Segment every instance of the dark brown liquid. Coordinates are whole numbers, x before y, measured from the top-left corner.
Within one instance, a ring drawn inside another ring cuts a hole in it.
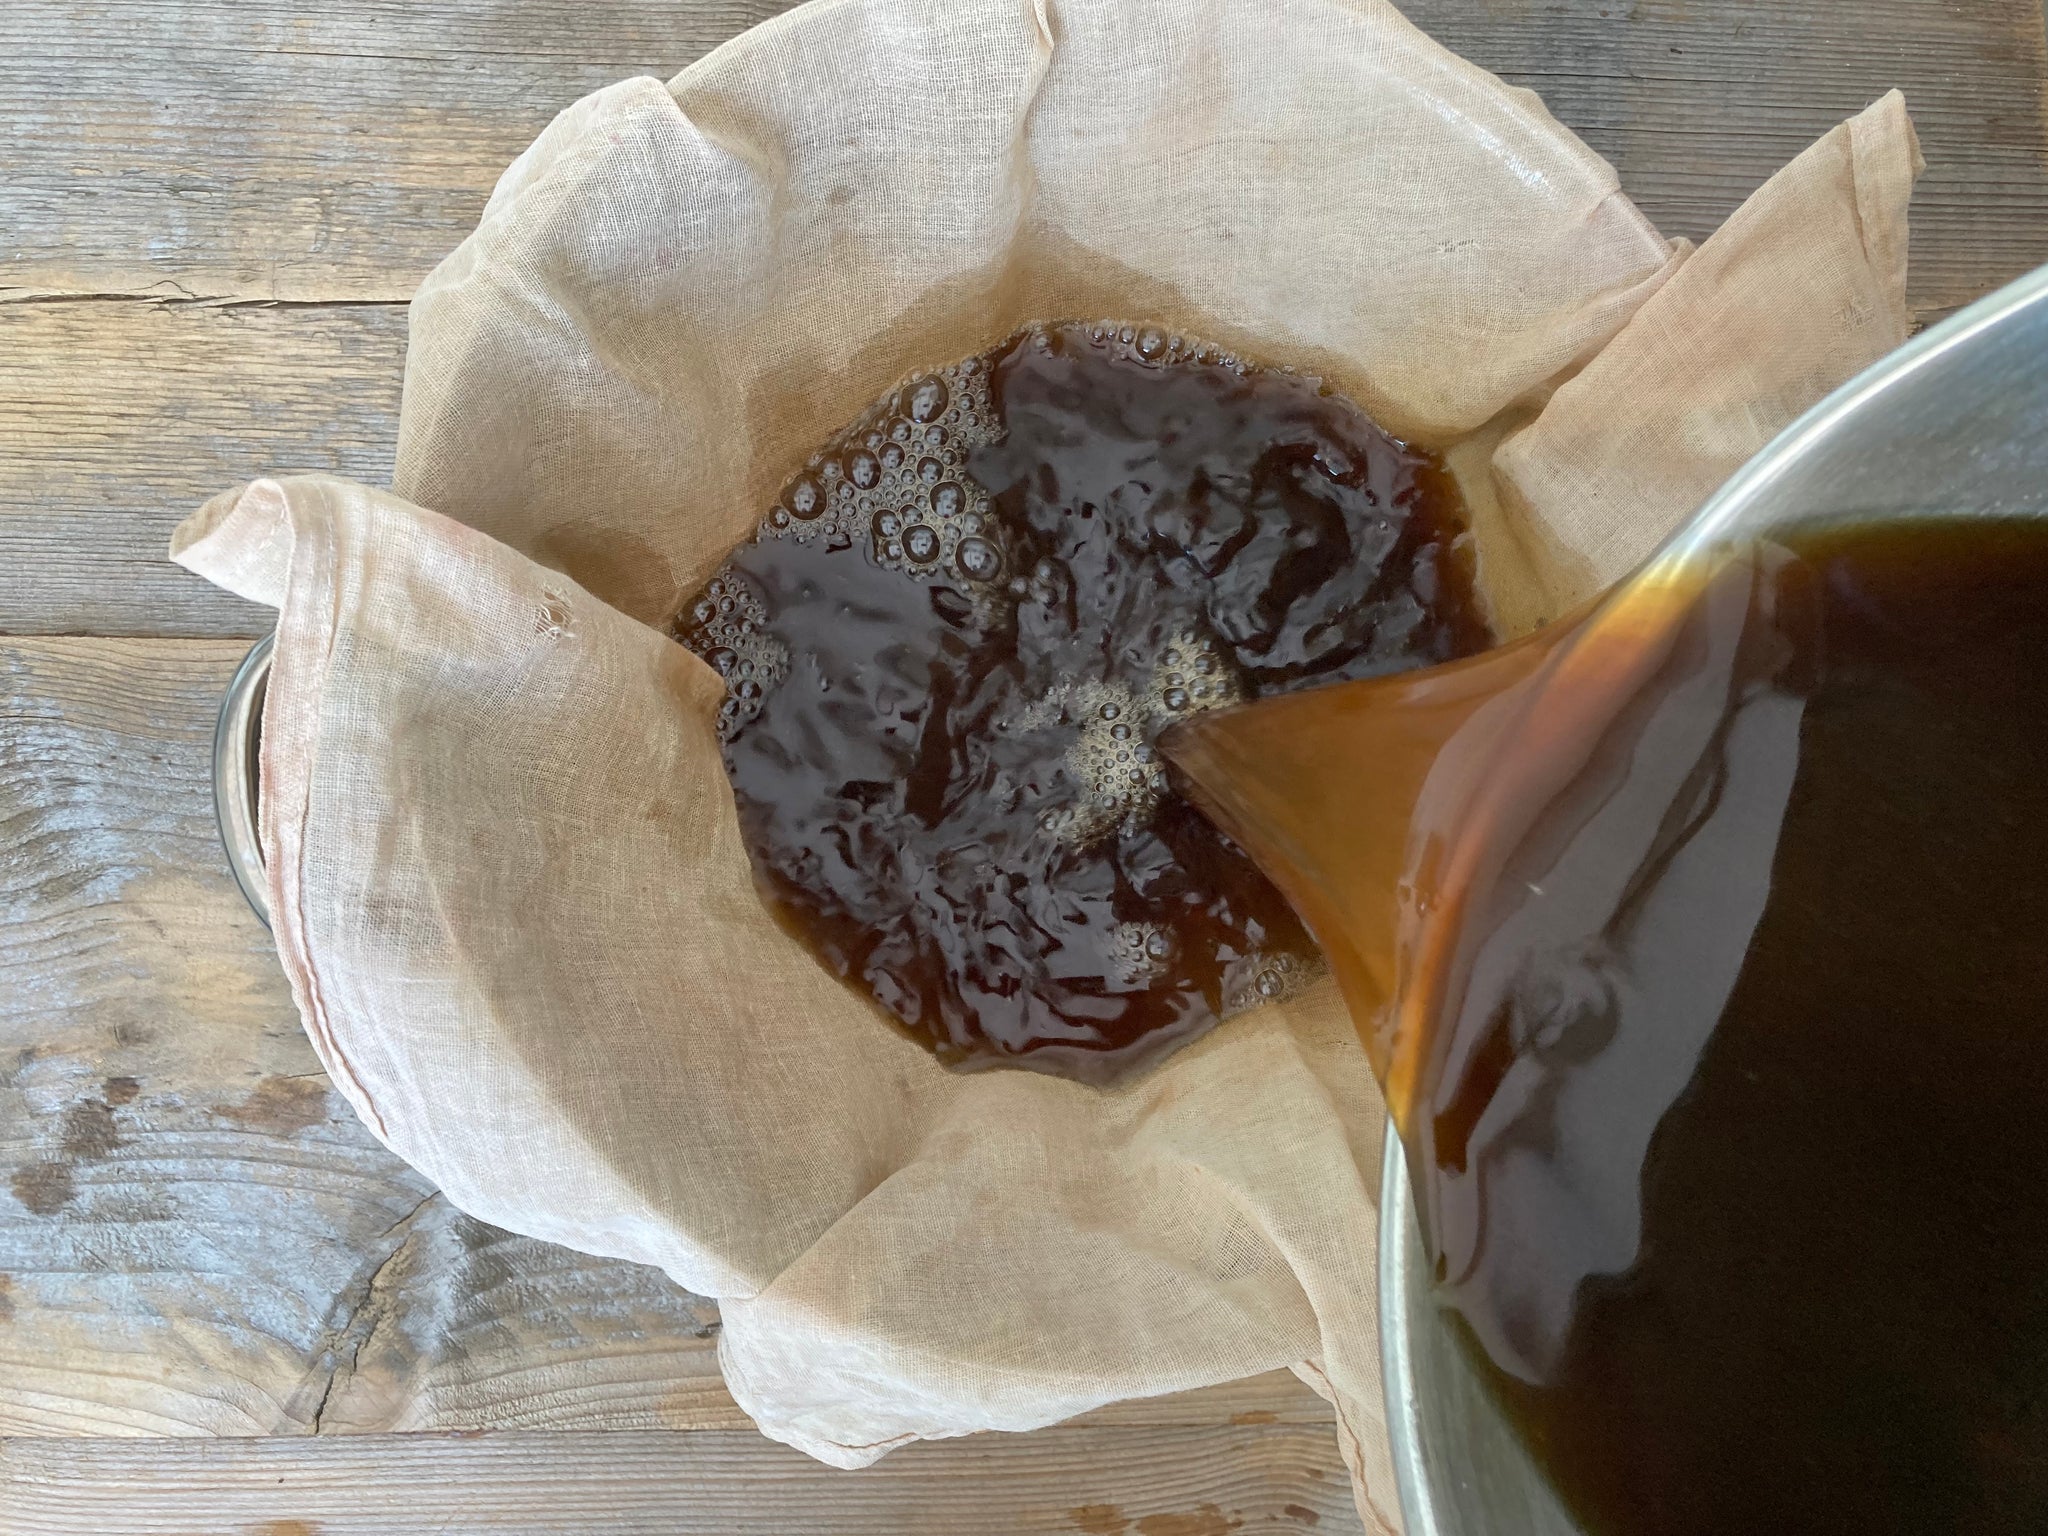
[[[1443,1299],[1524,1438],[1587,1529],[1603,1536],[2048,1532],[2048,524],[1957,520],[1783,536],[1707,570],[1668,569],[1583,625],[1430,680],[1333,690],[1198,723],[1171,746],[1301,901],[1326,939],[1391,1081]],[[1389,790],[1408,881],[1399,899],[1349,887],[1348,861],[1388,845],[1331,829],[1356,818],[1359,765],[1388,734],[1415,743]],[[1309,808],[1291,823],[1260,793],[1271,782]]]
[[[1312,379],[1262,369],[1153,330],[1065,325],[1030,329],[988,354],[905,384],[835,440],[789,485],[760,531],[679,618],[677,634],[729,678],[721,729],[749,853],[772,900],[820,956],[953,1065],[1017,1064],[1095,1078],[1140,1064],[1229,1014],[1289,993],[1321,969],[1313,944],[1286,902],[1238,849],[1174,791],[1152,742],[1175,719],[1301,685],[1441,662],[1486,644],[1459,549],[1459,510],[1447,477]]]

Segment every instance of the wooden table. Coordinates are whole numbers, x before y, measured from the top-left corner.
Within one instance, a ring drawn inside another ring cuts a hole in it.
[[[241,901],[216,844],[207,759],[219,690],[267,615],[169,566],[162,553],[172,525],[209,494],[265,470],[322,468],[381,483],[391,471],[409,294],[474,222],[494,177],[564,103],[633,72],[666,76],[780,4],[748,0],[9,0],[0,13],[0,767],[0,1398],[0,1531],[313,1533],[439,1531],[1087,1533],[1102,1536],[1357,1529],[1326,1409],[1285,1375],[1113,1409],[1066,1427],[909,1448],[863,1474],[833,1473],[755,1435],[723,1389],[715,1364],[716,1308],[646,1270],[577,1256],[464,1218],[370,1138],[328,1086],[302,1036],[266,934]],[[1456,49],[1530,87],[1620,167],[1624,184],[1666,232],[1703,238],[1766,174],[1894,83],[1906,87],[1931,167],[1914,206],[1913,304],[1933,318],[2048,258],[2048,83],[2039,0],[1418,0],[1410,14]]]

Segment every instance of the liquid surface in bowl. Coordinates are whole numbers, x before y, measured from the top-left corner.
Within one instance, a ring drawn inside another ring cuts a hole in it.
[[[1574,632],[1496,653],[1399,698],[1406,679],[1299,697],[1191,727],[1202,789],[1266,777],[1323,814],[1320,849],[1345,841],[1333,808],[1373,794],[1371,763],[1421,707],[1464,720],[1406,798],[1414,922],[1389,921],[1386,897],[1348,939],[1341,877],[1364,853],[1337,846],[1317,876],[1301,825],[1222,810],[1303,902],[1358,1001],[1391,976],[1405,998],[1376,1047],[1401,1122],[1441,1300],[1521,1435],[1584,1527],[1598,1536],[1726,1536],[1730,1532],[1985,1533],[2048,1528],[2048,522],[1963,518],[1789,534],[1641,583]]]
[[[1030,327],[988,353],[907,381],[835,438],[788,484],[756,535],[683,610],[675,633],[728,679],[719,725],[749,853],[772,904],[822,960],[953,1066],[1016,1064],[1097,1080],[1132,1069],[1232,1013],[1290,995],[1322,968],[1313,944],[1286,902],[1240,851],[1181,798],[1153,744],[1166,725],[1206,710],[1303,685],[1437,663],[1486,645],[1462,541],[1463,514],[1448,476],[1321,385],[1146,326],[1061,324]]]

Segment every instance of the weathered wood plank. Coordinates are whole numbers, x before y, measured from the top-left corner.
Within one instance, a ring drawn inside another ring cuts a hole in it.
[[[1818,136],[1895,86],[1905,90],[1929,165],[1913,203],[1911,302],[1923,319],[1963,305],[2048,259],[2048,47],[2039,0],[1555,0],[1404,0],[1404,11],[1453,50],[1541,94],[1554,113],[1617,166],[1622,185],[1667,235],[1704,239],[1762,181]]]
[[[641,1266],[598,1260],[505,1233],[457,1213],[372,1139],[328,1085],[302,1035],[267,935],[243,903],[218,849],[208,773],[219,693],[244,650],[240,642],[54,639],[0,642],[0,1432],[47,1434],[285,1434],[495,1428],[746,1429],[717,1371],[715,1308]],[[1317,1425],[1330,1434],[1328,1406],[1284,1372],[1242,1383],[1103,1410],[1098,1425]]]
[[[1264,1426],[1232,1428],[1058,1429],[910,1447],[859,1473],[834,1472],[755,1436],[739,1433],[358,1438],[320,1441],[112,1442],[16,1441],[0,1445],[0,1510],[12,1510],[12,1529],[49,1536],[234,1531],[259,1536],[381,1536],[444,1531],[530,1536],[601,1530],[609,1536],[970,1536],[1264,1536],[1288,1532],[1334,1536],[1361,1531],[1332,1434],[1313,1428]]]
[[[426,271],[473,225],[498,174],[561,108],[597,87],[640,73],[667,77],[722,40],[785,8],[790,0],[537,0],[341,0],[318,6],[295,0],[12,0],[0,10],[0,98],[13,125],[0,192],[0,291],[134,292],[287,299],[406,299]]]
[[[314,9],[285,0],[14,0],[0,11],[0,95],[21,125],[0,190],[0,291],[191,293],[225,297],[402,299],[473,223],[497,174],[559,108],[597,86],[639,72],[668,77],[718,41],[785,7],[782,0],[441,0],[431,7],[352,0]],[[1410,17],[1456,50],[1532,89],[1621,169],[1624,185],[1668,232],[1701,238],[1772,171],[1824,130],[1896,84],[1908,90],[1931,164],[1916,210],[1915,302],[1923,311],[1952,308],[2048,257],[2048,140],[2044,140],[2042,5],[2023,0],[1406,0]]]
[[[172,528],[209,496],[260,473],[321,468],[380,484],[390,479],[405,348],[405,311],[401,305],[281,306],[79,301],[0,304],[0,632],[254,636],[270,629],[269,614],[172,566],[164,553]]]

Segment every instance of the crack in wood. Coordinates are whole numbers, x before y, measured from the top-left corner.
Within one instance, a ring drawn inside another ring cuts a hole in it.
[[[342,1314],[342,1322],[329,1326],[312,1350],[316,1371],[324,1362],[327,1374],[306,1422],[308,1434],[318,1434],[335,1392],[354,1378],[363,1349],[393,1310],[392,1297],[386,1277],[419,1233],[422,1214],[441,1197],[436,1190],[424,1196],[374,1240],[379,1244],[398,1234],[398,1239],[362,1280],[337,1297],[333,1311]],[[346,1358],[339,1356],[346,1345]]]
[[[283,298],[254,295],[196,293],[172,282],[165,285],[179,289],[174,295],[143,290],[109,290],[97,291],[0,287],[0,305],[100,303],[144,305],[161,308],[237,309],[242,308],[324,310],[358,308],[404,309],[410,304],[410,298],[358,297]]]

